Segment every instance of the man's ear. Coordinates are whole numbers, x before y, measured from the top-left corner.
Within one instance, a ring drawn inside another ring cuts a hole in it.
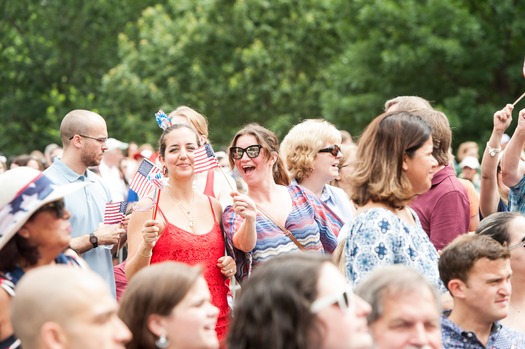
[[[451,279],[448,284],[448,288],[450,292],[454,298],[465,298],[465,292],[466,286],[464,282],[459,279]]]
[[[64,331],[60,325],[55,322],[49,321],[42,325],[40,330],[40,334],[41,340],[44,345],[44,347],[52,349],[63,349],[68,348],[68,343],[67,338]]]

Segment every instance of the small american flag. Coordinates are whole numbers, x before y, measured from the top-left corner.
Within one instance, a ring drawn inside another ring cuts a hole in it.
[[[219,167],[219,163],[210,144],[205,144],[198,148],[194,153],[194,173],[200,173],[214,168]]]
[[[154,177],[156,173],[161,173],[161,170],[150,161],[148,159],[144,158],[140,165],[131,182],[129,187],[128,200],[129,202],[138,201],[139,198],[143,197],[147,194],[152,190],[153,186],[151,182],[148,178]]]
[[[125,217],[128,203],[127,201],[122,201],[120,202],[110,202],[106,203],[104,215],[104,224],[117,224],[121,223],[124,218]]]

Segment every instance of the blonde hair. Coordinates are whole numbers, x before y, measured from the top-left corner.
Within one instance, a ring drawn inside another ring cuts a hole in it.
[[[206,117],[195,110],[187,106],[180,106],[177,108],[168,115],[168,118],[173,118],[171,117],[178,116],[183,117],[187,119],[191,127],[195,129],[199,135],[204,135],[207,139],[209,134],[208,131],[208,122]]]
[[[299,183],[310,175],[313,170],[313,163],[316,158],[319,151],[328,144],[341,144],[341,134],[337,128],[332,124],[322,119],[308,119],[299,124],[294,126],[288,133],[281,144],[281,153],[291,177]]]

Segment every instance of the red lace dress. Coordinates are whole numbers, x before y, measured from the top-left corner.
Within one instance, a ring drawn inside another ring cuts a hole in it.
[[[211,230],[205,234],[197,235],[182,229],[170,223],[166,218],[163,212],[158,208],[166,223],[166,226],[153,249],[151,260],[151,264],[167,261],[171,261],[182,262],[191,265],[195,265],[199,264],[203,269],[203,275],[208,284],[212,299],[212,304],[218,307],[220,311],[216,328],[217,335],[220,341],[226,336],[228,327],[228,319],[229,307],[227,301],[227,293],[230,291],[226,285],[226,278],[221,272],[217,264],[218,259],[224,255],[225,250],[223,236],[221,229],[218,223],[215,219],[215,214],[210,199],[210,205],[214,219],[214,224]]]

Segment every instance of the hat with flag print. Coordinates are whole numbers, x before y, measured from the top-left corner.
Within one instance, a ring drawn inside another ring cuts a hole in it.
[[[87,182],[70,183],[63,185],[56,185],[47,177],[41,172],[35,169],[27,167],[18,167],[0,174],[0,251],[7,243],[19,230],[39,208],[46,204],[57,200],[87,185]]]

